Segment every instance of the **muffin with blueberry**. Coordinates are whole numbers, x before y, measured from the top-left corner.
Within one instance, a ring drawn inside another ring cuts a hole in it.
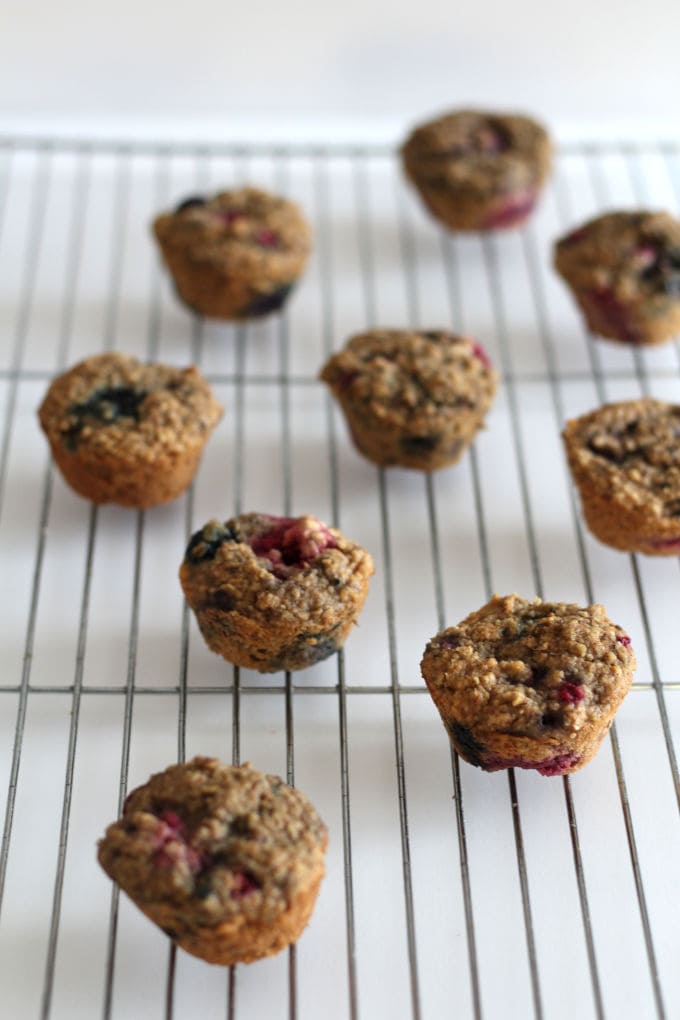
[[[175,209],[156,218],[153,229],[164,260],[173,278],[178,295],[192,309],[203,316],[226,320],[245,320],[265,316],[282,308],[306,266],[311,246],[310,229],[299,208],[288,199],[251,187],[221,192],[213,197],[194,196],[184,199]]]
[[[591,220],[557,241],[555,248],[554,265],[569,287],[582,313],[588,330],[599,336],[625,343],[647,345],[662,343],[680,332],[680,221],[664,212],[626,211],[608,213]]]
[[[182,949],[210,963],[228,966],[272,955],[298,939],[310,918],[323,874],[328,831],[307,797],[275,776],[261,773],[250,766],[225,766],[215,759],[197,757],[187,763],[171,766],[128,794],[122,817],[108,827],[98,846],[98,859],[106,874],[118,884],[134,903]]]
[[[455,750],[464,760],[489,772],[514,767],[537,770],[541,775],[552,776],[575,772],[592,759],[610,728],[614,715],[631,685],[635,659],[628,634],[609,620],[603,607],[526,600],[515,595],[496,597],[458,624],[439,633],[427,645],[421,665],[422,673]]]
[[[401,151],[405,173],[416,188],[430,212],[448,228],[455,231],[483,231],[516,227],[524,223],[535,207],[552,162],[552,146],[546,130],[533,119],[523,115],[503,114],[474,110],[461,110],[446,114],[415,128],[404,144]]]
[[[180,571],[180,582],[208,647],[233,664],[264,672],[303,669],[328,657],[343,645],[363,606],[374,566],[370,555],[362,547],[346,538],[341,532],[308,515],[295,518],[278,517],[261,513],[245,513],[224,522],[210,521],[191,537]]]
[[[160,364],[145,364],[125,354],[110,353],[94,356],[79,363],[53,381],[39,409],[39,420],[51,447],[52,455],[66,482],[82,497],[97,503],[116,503],[127,507],[146,508],[175,499],[190,485],[198,467],[205,444],[224,411],[213,395],[210,386],[195,367],[182,369]]]
[[[584,517],[592,533],[601,541],[619,550],[655,555],[680,555],[680,406],[649,398],[608,404],[567,422],[563,434],[569,465],[580,494]]]
[[[322,370],[320,377],[330,388],[344,412],[353,441],[358,450],[373,463],[384,466],[396,465],[428,472],[453,464],[459,460],[482,425],[495,393],[497,376],[484,349],[476,342],[443,330],[423,331],[377,329],[351,338],[343,349],[331,357]]]

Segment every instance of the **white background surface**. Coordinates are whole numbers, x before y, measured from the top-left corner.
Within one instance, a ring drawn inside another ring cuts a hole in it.
[[[359,128],[368,120],[373,131],[400,132],[413,121],[447,107],[470,103],[533,111],[560,131],[596,132],[628,129],[673,131],[678,119],[680,6],[677,0],[571,0],[569,4],[531,0],[461,2],[428,0],[413,3],[355,0],[332,4],[312,0],[236,3],[196,0],[193,4],[130,0],[100,4],[85,0],[46,3],[42,0],[4,0],[0,24],[0,116],[84,117],[104,124],[110,117],[151,118],[156,130],[162,122],[218,122],[221,133],[242,132],[243,117],[269,131],[273,123],[284,134],[310,118],[316,129]]]

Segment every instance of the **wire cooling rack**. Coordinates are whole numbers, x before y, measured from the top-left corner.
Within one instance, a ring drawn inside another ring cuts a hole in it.
[[[630,557],[600,545],[583,529],[559,443],[563,421],[602,402],[647,394],[680,400],[680,353],[675,342],[644,352],[587,337],[568,296],[550,268],[550,242],[568,227],[605,208],[636,205],[677,208],[680,198],[680,148],[674,145],[564,147],[540,210],[526,230],[487,237],[446,235],[422,212],[389,151],[377,148],[249,147],[3,139],[0,145],[0,528],[2,633],[0,736],[3,830],[0,858],[0,1015],[9,1018],[257,1018],[423,1018],[673,1018],[680,1015],[679,931],[680,790],[675,744],[680,713],[680,581],[677,558]],[[117,893],[95,862],[95,841],[119,811],[126,790],[173,761],[201,753],[279,773],[306,791],[330,827],[328,869],[313,919],[296,949],[249,967],[217,969],[172,949],[163,935]],[[425,641],[485,602],[493,591],[579,602],[600,601],[633,638],[639,662],[636,680],[596,761],[572,777],[548,779],[520,771],[486,775],[456,760],[418,672]],[[300,674],[262,676],[233,668],[207,651],[183,604],[176,575],[188,535],[207,519],[255,509],[284,514],[310,512],[338,525],[372,552],[377,566],[366,608],[343,653]],[[172,505],[143,512],[87,505],[54,474],[34,413],[53,374],[84,356],[110,348],[176,364],[198,363],[227,409],[190,492]],[[375,325],[451,327],[480,339],[501,371],[502,385],[485,430],[460,465],[430,477],[400,470],[378,471],[358,456],[317,374],[321,363],[352,333]],[[299,199],[315,227],[316,248],[309,270],[283,316],[244,326],[200,322],[178,304],[158,263],[147,226],[153,214],[183,196],[239,182],[257,183]]]

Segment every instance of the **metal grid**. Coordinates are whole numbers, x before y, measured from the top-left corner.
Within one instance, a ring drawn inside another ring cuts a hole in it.
[[[679,146],[574,146],[561,149],[556,177],[530,227],[507,236],[452,238],[424,217],[387,149],[153,144],[5,139],[0,142],[0,381],[3,409],[0,455],[0,546],[4,567],[0,758],[7,777],[0,862],[0,983],[7,1017],[380,1017],[669,1017],[679,1015],[678,871],[680,786],[674,741],[679,715],[678,559],[647,560],[599,547],[584,530],[558,444],[562,422],[604,400],[646,393],[679,400],[680,351],[676,342],[653,351],[634,351],[588,338],[548,264],[550,239],[598,209],[635,204],[676,207],[680,198]],[[168,763],[198,752],[253,763],[305,788],[330,826],[328,873],[312,923],[298,947],[272,960],[226,972],[179,954],[111,887],[94,862],[93,842],[121,806],[127,789]],[[494,590],[576,601],[601,601],[633,637],[640,669],[607,746],[581,774],[551,781],[526,773],[481,774],[452,755],[418,671],[424,641],[486,600]],[[264,677],[228,666],[206,651],[182,602],[175,574],[187,536],[206,519],[248,509],[317,513],[369,547],[378,569],[360,626],[340,655],[301,674]],[[139,513],[85,505],[55,477],[33,414],[50,377],[80,357],[107,348],[202,368],[228,408],[191,491],[173,506]],[[322,361],[352,332],[378,324],[430,326],[446,323],[476,336],[488,347],[503,377],[489,425],[461,466],[433,477],[371,468],[351,449],[341,421],[315,376]],[[299,198],[316,227],[316,254],[305,280],[284,316],[246,327],[202,323],[177,305],[145,234],[151,214],[188,192],[253,180]]]

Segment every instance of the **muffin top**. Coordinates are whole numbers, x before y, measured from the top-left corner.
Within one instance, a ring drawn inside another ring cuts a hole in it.
[[[85,359],[53,381],[39,409],[40,424],[51,442],[62,445],[69,452],[146,461],[161,453],[178,453],[187,447],[203,441],[222,416],[222,407],[214,398],[210,387],[195,367],[182,369],[158,364],[144,364],[129,355],[108,353]]]
[[[640,508],[656,519],[680,522],[680,407],[650,398],[607,404],[585,415],[567,422],[563,436],[572,468],[589,479],[614,502],[632,508]]]
[[[175,929],[209,928],[242,914],[256,922],[274,922],[299,891],[304,893],[322,872],[328,831],[307,797],[275,776],[263,774],[249,765],[227,766],[212,758],[197,757],[186,763],[169,767],[129,794],[121,818],[108,827],[98,847],[99,863],[138,905],[163,903],[176,910]]]
[[[402,146],[402,155],[406,172],[416,183],[455,188],[477,194],[510,190],[542,182],[550,169],[552,150],[548,134],[540,124],[527,116],[511,114],[499,114],[474,110],[463,110],[443,115],[416,128]]]
[[[196,196],[184,199],[174,211],[162,214],[154,221],[153,230],[165,253],[182,252],[197,266],[208,265],[236,275],[242,272],[249,275],[266,261],[268,274],[286,279],[298,275],[300,258],[306,259],[311,247],[311,231],[297,205],[286,199],[252,187],[245,187],[240,189],[220,192],[211,198]],[[297,271],[292,274],[291,265],[297,265]]]
[[[265,619],[277,616],[294,617],[322,626],[325,618],[344,603],[351,604],[373,571],[373,560],[364,549],[314,517],[284,518],[261,513],[245,513],[224,522],[210,521],[191,537],[180,572],[180,578],[190,605],[204,609],[209,606],[228,611],[246,612]]]
[[[622,700],[630,685],[635,661],[629,637],[609,620],[603,607],[526,600],[514,594],[504,597],[494,596],[490,602],[464,619],[459,625],[445,630],[429,641],[420,667],[436,705],[463,728],[472,730],[477,739],[489,733],[551,740],[579,730],[587,721],[609,714]]]
[[[378,329],[352,337],[343,349],[331,357],[321,372],[320,378],[328,384],[341,402],[363,409],[386,426],[402,425],[405,419],[416,421],[424,430],[453,420],[467,409],[486,409],[491,403],[497,384],[497,376],[483,348],[472,340],[442,330],[425,332],[404,330]]]
[[[672,297],[680,299],[680,221],[665,212],[633,211],[614,211],[592,219],[557,241],[554,260],[556,269],[573,287],[599,291],[611,291],[614,296],[624,300],[633,297]]]

